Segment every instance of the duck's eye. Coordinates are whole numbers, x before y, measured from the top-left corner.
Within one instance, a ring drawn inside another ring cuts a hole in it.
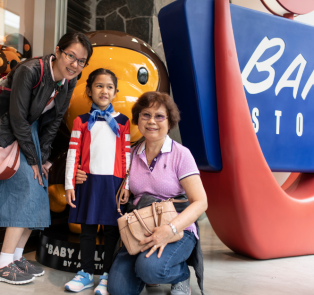
[[[147,83],[148,79],[148,72],[146,68],[142,67],[138,70],[138,74],[137,77],[140,84],[145,85]]]

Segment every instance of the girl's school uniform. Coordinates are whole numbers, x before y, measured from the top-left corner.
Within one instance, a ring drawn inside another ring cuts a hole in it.
[[[115,195],[122,181],[126,174],[130,161],[130,124],[129,120],[125,115],[118,113],[112,117],[117,121],[120,129],[120,137],[116,136],[105,119],[99,116],[90,131],[87,129],[89,118],[94,110],[93,106],[90,112],[79,116],[74,120],[73,125],[67,158],[65,184],[65,189],[75,189],[75,202],[76,208],[70,208],[69,223],[112,225],[117,226],[117,220],[119,215],[116,209],[116,202]],[[75,176],[79,164],[81,165],[81,169],[87,173],[87,179],[83,184],[75,185]],[[128,188],[128,183],[125,188]]]

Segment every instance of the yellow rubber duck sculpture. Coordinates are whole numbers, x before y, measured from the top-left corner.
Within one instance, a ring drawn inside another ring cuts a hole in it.
[[[58,154],[51,169],[49,179],[49,192],[50,210],[57,213],[65,210],[67,205],[65,196],[64,183],[65,166],[67,149],[73,124],[73,120],[79,115],[88,112],[91,107],[91,102],[87,97],[85,93],[86,81],[90,73],[98,68],[105,68],[114,72],[118,79],[118,92],[112,103],[115,110],[129,117],[130,121],[132,117],[131,110],[134,103],[144,92],[151,91],[159,91],[169,93],[169,83],[167,71],[163,63],[154,51],[151,46],[140,39],[125,33],[114,31],[95,31],[86,34],[90,40],[93,47],[93,53],[88,66],[83,69],[73,93],[69,107],[64,117],[64,121],[53,145],[53,152]],[[130,132],[131,134],[131,141],[136,141],[140,139],[141,135],[138,130],[137,126],[131,124]],[[80,233],[80,225],[73,224],[69,224],[70,230],[75,233]]]

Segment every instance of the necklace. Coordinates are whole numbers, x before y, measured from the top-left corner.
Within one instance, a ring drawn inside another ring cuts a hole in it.
[[[157,154],[155,154],[155,156],[151,158],[148,158],[147,153],[147,149],[145,149],[145,151],[147,162],[148,167],[150,167],[152,161],[157,157],[161,150],[162,146],[161,146]]]
[[[148,167],[150,167],[152,161],[158,156],[159,152],[158,151],[157,155],[156,155],[152,158],[150,159],[147,157],[147,153],[146,155],[147,163]]]
[[[147,155],[146,157],[148,166],[150,167],[151,163],[155,157],[154,157],[150,159],[148,159]]]

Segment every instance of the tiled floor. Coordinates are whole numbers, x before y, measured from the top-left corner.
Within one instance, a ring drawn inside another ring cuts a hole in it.
[[[235,254],[225,246],[221,242],[215,234],[206,217],[200,222],[202,246],[204,252],[205,274],[205,278],[204,287],[206,295],[227,295],[231,294],[242,295],[310,295],[314,294],[314,256],[307,256],[277,259],[261,261],[249,259]],[[53,295],[68,293],[63,290],[64,284],[73,277],[74,274],[55,270],[45,267],[46,274],[28,285],[16,286],[0,283],[0,295],[26,295],[30,294]],[[170,285],[165,285],[157,288],[145,289],[140,295],[170,295]],[[194,274],[191,279],[192,294],[200,294]],[[25,256],[35,264],[35,253],[30,253]],[[81,292],[82,295],[93,295],[93,290],[89,289]]]

